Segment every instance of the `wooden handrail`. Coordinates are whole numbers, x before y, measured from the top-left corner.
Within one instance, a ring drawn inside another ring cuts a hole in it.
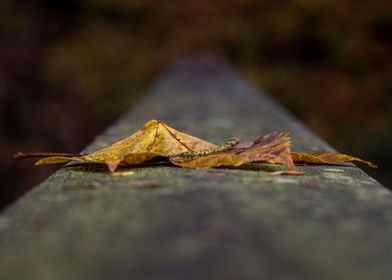
[[[269,165],[256,165],[240,169],[188,169],[169,166],[130,167],[121,169],[128,176],[114,176],[103,166],[88,164],[71,164],[61,169],[0,215],[0,279],[239,279],[388,279],[392,274],[392,194],[354,165],[338,166],[301,166],[305,176],[271,176],[265,171],[276,167]],[[331,147],[302,124],[263,92],[251,86],[222,59],[210,57],[191,57],[177,62],[159,78],[152,89],[132,108],[83,152],[93,151],[128,135],[150,119],[159,119],[180,130],[219,144],[234,135],[243,140],[250,140],[272,131],[289,131],[293,139],[294,149],[308,152],[333,151]]]

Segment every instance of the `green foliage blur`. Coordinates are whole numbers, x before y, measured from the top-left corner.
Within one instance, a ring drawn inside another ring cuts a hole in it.
[[[120,114],[135,102],[151,84],[154,78],[172,61],[180,55],[196,52],[218,53],[224,55],[254,83],[268,92],[340,151],[365,158],[380,165],[381,169],[371,174],[388,186],[392,186],[392,179],[387,170],[391,167],[392,104],[392,2],[388,0],[357,1],[313,0],[262,1],[256,0],[205,0],[191,1],[169,0],[92,0],[70,1],[64,0],[16,1],[6,0],[0,2],[0,167],[3,184],[0,203],[7,203],[43,179],[53,169],[32,167],[32,162],[14,162],[11,156],[16,150],[78,152]]]

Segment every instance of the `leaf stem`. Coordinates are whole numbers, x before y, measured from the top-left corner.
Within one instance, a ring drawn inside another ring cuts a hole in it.
[[[45,153],[47,152],[27,153],[18,152],[14,154],[14,158],[18,160],[29,158],[42,157],[50,157],[54,156],[65,157],[74,157],[81,156],[80,154],[64,153]]]

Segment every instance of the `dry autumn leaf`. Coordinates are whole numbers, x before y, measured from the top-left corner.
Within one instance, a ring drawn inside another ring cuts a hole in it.
[[[191,168],[200,168],[226,166],[232,166],[237,167],[247,163],[256,162],[265,162],[275,164],[281,164],[285,165],[290,169],[294,169],[295,167],[290,155],[290,140],[287,135],[287,133],[281,132],[273,132],[263,137],[258,138],[254,142],[240,143],[233,147],[233,148],[226,151],[204,155],[199,155],[188,157],[174,156],[169,158],[172,163],[179,166]]]
[[[76,155],[68,156],[65,154],[61,154],[43,158],[36,163],[36,165],[46,164],[63,163],[73,161],[99,163],[106,164],[111,172],[115,171],[118,165],[132,165],[144,163],[155,157],[165,157],[171,153],[179,153],[191,151],[200,151],[212,149],[217,146],[203,140],[180,132],[168,126],[162,122],[157,120],[150,120],[139,130],[130,136],[113,144],[108,147],[86,155]],[[20,157],[17,153],[16,158]]]
[[[316,164],[334,164],[340,162],[358,162],[363,163],[373,168],[377,168],[378,167],[374,164],[368,161],[363,160],[359,158],[351,156],[344,154],[330,152],[322,153],[306,153],[292,152],[291,155],[292,158],[295,163]]]
[[[139,130],[130,136],[113,144],[108,147],[86,155],[58,153],[15,153],[15,158],[20,159],[32,157],[43,157],[35,165],[59,163],[74,161],[106,164],[110,171],[114,172],[119,165],[132,165],[148,163],[152,158],[165,157],[175,165],[190,168],[202,168],[226,166],[236,167],[253,162],[261,162],[285,165],[289,171],[278,173],[298,175],[302,173],[295,170],[295,163],[322,164],[331,164],[339,162],[354,161],[365,163],[372,167],[377,167],[369,162],[343,154],[331,153],[295,153],[290,150],[290,139],[287,132],[273,132],[252,142],[241,142],[236,138],[232,138],[221,147],[193,136],[178,131],[157,120],[150,120]]]

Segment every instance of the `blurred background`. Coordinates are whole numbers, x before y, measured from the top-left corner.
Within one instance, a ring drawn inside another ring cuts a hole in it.
[[[158,74],[179,55],[202,51],[219,53],[226,57],[255,85],[264,89],[337,149],[378,163],[380,170],[365,170],[388,187],[392,186],[391,166],[392,106],[392,2],[388,0],[297,0],[275,1],[246,0],[194,1],[170,0],[83,0],[79,1],[65,0],[18,1],[2,0],[0,6],[0,207],[9,203],[41,181],[57,168],[48,166],[34,168],[32,160],[15,162],[11,155],[16,151],[47,151],[78,152],[141,96]]]

